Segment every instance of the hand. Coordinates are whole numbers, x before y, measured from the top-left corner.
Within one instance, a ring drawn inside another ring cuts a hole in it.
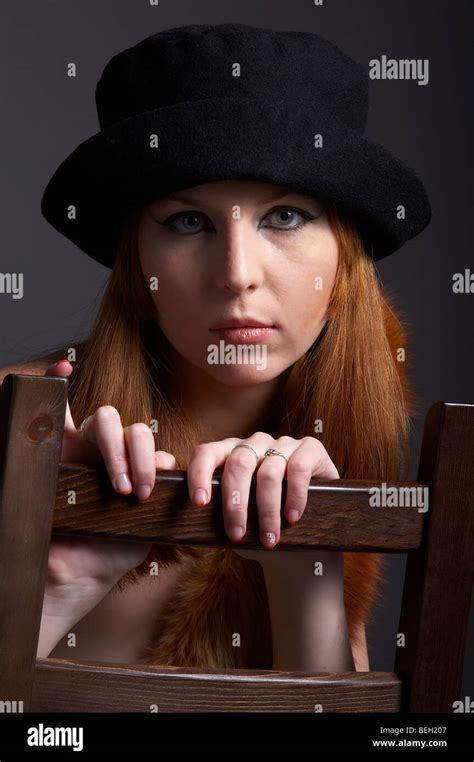
[[[155,452],[154,439],[150,428],[143,423],[137,423],[122,429],[119,412],[111,406],[100,407],[88,421],[83,432],[77,429],[72,418],[69,403],[67,403],[61,457],[62,462],[95,462],[104,460],[114,488],[126,495],[132,491],[131,477],[138,499],[146,499],[155,485],[156,469],[176,468],[175,457],[162,451]],[[153,543],[104,538],[53,537],[50,546],[48,569],[47,596],[56,599],[58,589],[66,589],[77,582],[84,591],[98,582],[108,589],[129,570],[139,566],[146,558]],[[74,370],[68,361],[61,361],[48,367],[45,376],[69,377]]]
[[[212,476],[215,469],[224,465],[221,481],[221,487],[225,529],[231,540],[238,543],[245,534],[251,479],[256,469],[256,498],[262,551],[234,550],[238,555],[255,560],[262,565],[268,599],[272,635],[273,669],[300,670],[311,672],[354,670],[346,621],[344,599],[344,559],[342,553],[330,551],[286,551],[277,549],[274,553],[263,552],[276,547],[280,537],[282,482],[287,477],[285,516],[290,523],[296,522],[305,511],[309,484],[312,477],[339,479],[338,471],[321,442],[310,436],[298,440],[285,436],[275,440],[267,433],[259,432],[246,439],[230,438],[200,445],[194,450],[187,468],[189,493],[195,504],[204,504],[194,492],[202,488],[210,497]],[[314,574],[314,561],[322,562],[323,574],[319,577]],[[278,455],[262,456],[270,448],[282,453],[288,460]],[[237,444],[248,444],[255,450],[260,459],[247,446],[234,449]],[[241,527],[241,533],[233,533],[233,527]]]
[[[60,459],[63,462],[76,462],[83,463],[104,461],[113,486],[120,493],[129,494],[133,489],[140,500],[147,499],[155,484],[156,469],[176,469],[176,461],[173,455],[164,451],[155,451],[153,433],[147,424],[141,422],[122,428],[119,411],[111,405],[100,406],[93,415],[87,417],[82,431],[77,429],[72,417],[69,402],[67,402],[62,447]],[[73,371],[71,364],[65,359],[46,368],[45,376],[69,377]]]
[[[225,530],[232,542],[239,542],[246,533],[247,513],[251,479],[257,467],[256,494],[261,542],[265,549],[273,549],[280,540],[282,488],[283,477],[287,476],[287,492],[285,508],[285,516],[290,523],[295,523],[305,510],[310,479],[316,476],[329,479],[339,479],[339,473],[319,439],[308,436],[300,440],[285,436],[275,440],[267,433],[259,432],[246,439],[230,438],[219,441],[201,444],[194,450],[187,468],[189,496],[195,505],[206,505],[211,494],[211,481],[215,469],[225,464],[221,479],[221,483]],[[241,556],[260,559],[261,551],[238,551]],[[286,456],[288,462],[278,454],[263,458],[264,452],[270,448],[274,449]],[[258,463],[254,453],[246,447],[233,448],[239,444],[250,445],[260,457]],[[207,493],[207,499],[203,501],[201,493],[195,494],[200,489]]]

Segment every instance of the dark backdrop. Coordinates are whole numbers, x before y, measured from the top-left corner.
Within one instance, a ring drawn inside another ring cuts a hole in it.
[[[2,24],[0,30],[0,76],[2,96],[0,193],[3,237],[0,271],[24,273],[24,294],[22,300],[0,293],[0,362],[2,366],[63,343],[70,345],[87,334],[109,271],[92,260],[50,226],[41,216],[40,201],[45,185],[56,167],[78,144],[99,130],[94,101],[95,85],[109,57],[158,30],[184,24],[234,21],[276,28],[317,31],[366,66],[373,57],[429,59],[429,85],[422,86],[411,80],[372,80],[367,132],[420,173],[433,205],[433,221],[427,230],[377,266],[384,286],[394,296],[408,327],[412,379],[419,402],[419,416],[413,419],[411,470],[410,479],[416,476],[424,415],[434,401],[474,403],[473,368],[473,294],[452,294],[452,274],[474,266],[472,228],[473,200],[472,184],[473,78],[472,66],[473,4],[468,0],[327,0],[315,7],[314,0],[228,0],[175,0],[151,6],[148,0],[10,0],[2,3]],[[369,650],[372,670],[392,670],[405,557],[385,555],[389,581],[373,627],[369,630]],[[462,695],[474,696],[474,626],[472,615]],[[77,78],[67,78],[65,71],[67,62],[77,64]]]

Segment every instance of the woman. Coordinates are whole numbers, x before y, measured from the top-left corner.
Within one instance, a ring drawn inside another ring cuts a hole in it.
[[[224,525],[233,549],[221,550],[58,538],[52,543],[38,654],[179,665],[340,671],[369,668],[364,630],[380,577],[379,558],[372,554],[279,551],[282,509],[288,522],[298,521],[305,507],[310,477],[394,480],[405,475],[410,398],[399,350],[406,348],[402,327],[378,282],[373,261],[393,252],[430,222],[429,202],[415,174],[362,134],[367,112],[367,77],[361,67],[316,34],[259,29],[240,24],[188,26],[161,32],[114,57],[104,70],[96,95],[102,132],[85,142],[60,166],[47,187],[41,207],[46,218],[92,257],[113,269],[92,332],[78,349],[77,364],[48,365],[47,374],[70,376],[70,391],[61,460],[104,460],[114,488],[147,500],[158,468],[187,468],[190,497],[198,507],[208,503],[214,469],[222,469]],[[251,476],[256,475],[261,551],[235,551],[244,534]],[[219,353],[230,346],[241,350],[229,364]],[[282,479],[287,478],[287,501],[281,506]],[[158,579],[149,572],[158,559]],[[314,574],[318,560],[324,573]]]

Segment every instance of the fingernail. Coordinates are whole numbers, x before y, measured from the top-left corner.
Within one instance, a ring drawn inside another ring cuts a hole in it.
[[[115,486],[116,490],[121,492],[126,491],[128,492],[132,490],[132,485],[127,473],[120,473],[116,478],[115,482]]]
[[[135,491],[138,498],[141,499],[147,499],[150,495],[152,490],[151,489],[150,485],[146,484],[142,484],[137,487]]]
[[[193,496],[193,501],[195,505],[203,506],[208,503],[208,498],[207,491],[202,488],[195,489]]]
[[[68,360],[64,359],[57,362],[56,365],[68,364],[68,365],[70,364]]]
[[[274,544],[276,539],[276,535],[272,532],[267,532],[265,533],[264,533],[263,537],[266,543],[270,544]]]
[[[295,509],[291,509],[288,513],[288,519],[290,522],[294,522],[298,520],[299,518],[299,511]]]
[[[241,540],[244,534],[244,530],[241,526],[233,525],[228,528],[227,533],[230,538],[233,542],[237,542]]]

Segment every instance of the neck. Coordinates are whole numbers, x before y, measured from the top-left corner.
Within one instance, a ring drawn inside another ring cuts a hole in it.
[[[189,363],[182,357],[175,354],[172,362],[173,372],[170,384],[174,400],[189,421],[199,429],[201,442],[215,441],[231,437],[247,438],[258,431],[263,431],[272,435],[273,428],[281,414],[278,408],[287,379],[291,371],[291,367],[270,381],[249,386],[234,386],[224,385],[202,370]]]

